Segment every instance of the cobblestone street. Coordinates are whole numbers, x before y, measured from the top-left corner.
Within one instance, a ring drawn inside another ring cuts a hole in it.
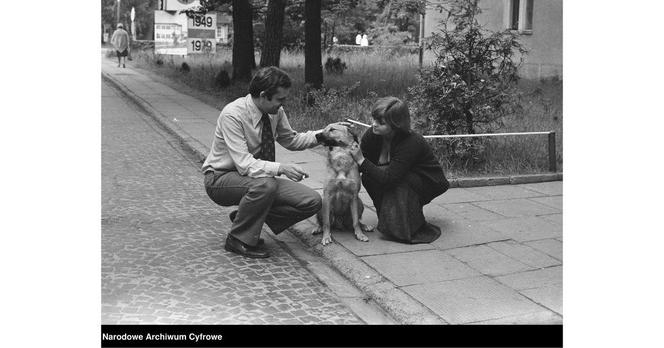
[[[228,216],[230,209],[217,206],[205,195],[198,163],[180,147],[179,142],[103,81],[102,93],[102,324],[363,324],[361,320],[295,258],[272,239],[264,238],[272,257],[263,260],[249,259],[226,252],[223,247],[226,232],[230,227]]]

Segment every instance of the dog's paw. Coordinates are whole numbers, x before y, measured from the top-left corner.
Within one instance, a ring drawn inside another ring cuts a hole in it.
[[[325,246],[326,245],[331,243],[332,241],[331,236],[327,235],[329,236],[323,236],[322,241],[321,239],[321,244]]]
[[[369,238],[361,232],[357,232],[359,233],[355,233],[355,235],[356,239],[357,239],[364,242],[368,242],[369,240]]]
[[[374,232],[375,228],[376,227],[372,225],[368,225],[360,224],[362,231],[367,232]]]
[[[312,233],[313,235],[322,233],[323,232],[323,228],[320,226],[315,227],[312,231]]]

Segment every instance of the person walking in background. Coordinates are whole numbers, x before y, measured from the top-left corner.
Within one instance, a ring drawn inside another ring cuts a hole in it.
[[[122,23],[118,23],[117,28],[114,32],[111,38],[111,44],[114,46],[118,60],[118,67],[120,67],[121,61],[122,58],[122,67],[125,68],[126,58],[128,54],[129,42],[129,34],[124,29]]]
[[[303,150],[318,145],[316,134],[335,126],[351,126],[346,122],[332,123],[323,130],[298,133],[292,129],[282,105],[288,99],[291,80],[287,73],[276,67],[266,67],[257,71],[249,84],[249,94],[226,105],[218,118],[211,149],[202,167],[206,192],[212,201],[221,206],[239,206],[229,215],[232,225],[225,242],[225,250],[252,258],[269,258],[269,253],[261,247],[264,243],[259,237],[264,223],[277,235],[292,225],[314,215],[320,210],[322,202],[321,197],[316,191],[304,185],[296,183],[309,176],[299,165],[276,162],[274,139],[289,150]],[[291,180],[277,178],[282,175]]]
[[[429,145],[423,137],[410,129],[410,116],[407,104],[395,97],[385,97],[377,100],[372,109],[372,128],[365,132],[359,145],[355,144],[352,149],[352,154],[360,169],[362,183],[376,207],[378,218],[378,230],[387,237],[402,243],[429,243],[435,241],[441,234],[440,228],[426,222],[423,213],[423,207],[436,197],[447,191],[449,184],[438,161]]]
[[[361,45],[362,36],[360,32],[359,31],[355,39],[356,46],[357,45]]]
[[[369,45],[368,38],[367,34],[365,33],[364,33],[361,38],[360,45],[365,47]]]

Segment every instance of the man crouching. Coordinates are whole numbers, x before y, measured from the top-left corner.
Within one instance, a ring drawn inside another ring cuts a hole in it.
[[[295,164],[280,163],[275,161],[275,139],[288,150],[303,150],[318,145],[315,135],[323,130],[298,133],[291,128],[282,105],[289,96],[291,80],[287,73],[277,67],[266,67],[257,71],[249,85],[249,94],[226,105],[218,118],[211,150],[202,167],[206,192],[215,203],[222,206],[239,206],[230,215],[232,226],[226,239],[225,250],[252,258],[267,258],[270,254],[263,247],[264,241],[259,237],[264,223],[277,235],[294,224],[316,214],[321,208],[321,196],[307,186],[296,183],[309,176],[304,170]],[[283,175],[290,179],[278,178]]]

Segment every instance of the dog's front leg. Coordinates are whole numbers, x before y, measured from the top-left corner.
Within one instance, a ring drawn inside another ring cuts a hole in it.
[[[351,214],[355,236],[358,240],[362,241],[367,242],[369,241],[368,237],[362,232],[360,221],[360,215],[358,210],[359,208],[358,204],[361,204],[357,196],[355,196],[351,202]]]
[[[325,190],[324,192],[321,211],[322,213],[322,222],[323,236],[321,242],[323,246],[332,242],[331,236],[330,215],[330,198],[328,190]]]

